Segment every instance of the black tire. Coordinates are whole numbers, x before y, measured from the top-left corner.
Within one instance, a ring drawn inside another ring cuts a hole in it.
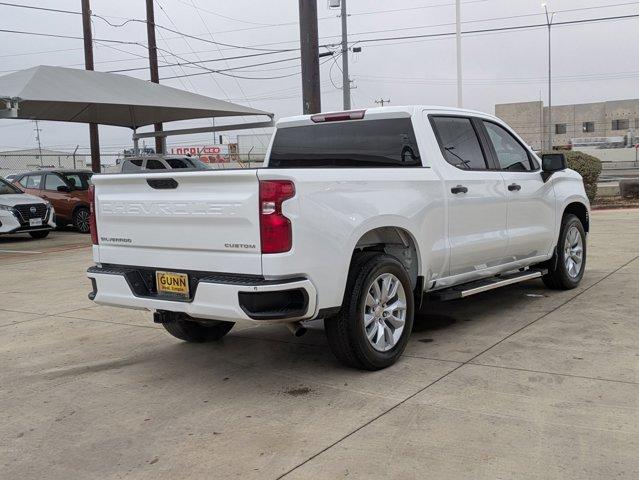
[[[220,339],[230,332],[234,325],[232,322],[218,321],[207,321],[204,323],[200,323],[194,319],[187,320],[185,316],[176,314],[174,320],[162,324],[168,333],[177,338],[184,341],[194,343],[201,343],[215,341]]]
[[[351,367],[368,370],[377,370],[385,368],[395,363],[404,351],[412,329],[414,312],[414,299],[409,276],[404,267],[395,257],[375,252],[363,252],[355,255],[351,263],[342,307],[338,314],[325,320],[325,329],[330,348],[340,362]],[[401,335],[392,348],[386,351],[376,350],[366,336],[364,321],[367,294],[374,280],[385,273],[390,273],[399,280],[404,291],[406,304],[405,322]]]
[[[39,231],[29,232],[29,234],[32,238],[37,239],[41,239],[45,238],[49,235],[50,231],[48,230],[44,230],[46,231]]]
[[[90,229],[89,222],[90,212],[89,208],[85,207],[79,207],[74,211],[73,216],[73,224],[76,229],[81,233],[89,233]]]
[[[572,214],[566,214],[563,218],[556,250],[553,256],[547,265],[548,273],[542,277],[544,283],[549,289],[566,290],[573,289],[578,286],[584,274],[587,256],[586,235],[582,222],[578,217]],[[582,244],[582,261],[577,274],[573,275],[570,274],[566,265],[566,261],[567,255],[565,250],[566,238],[574,226],[579,233]]]

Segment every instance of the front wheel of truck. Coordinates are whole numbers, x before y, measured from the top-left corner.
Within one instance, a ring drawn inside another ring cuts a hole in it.
[[[371,252],[357,253],[351,263],[343,304],[339,313],[335,316],[325,320],[325,329],[330,348],[341,363],[353,367],[368,370],[378,370],[394,364],[402,354],[407,344],[413,326],[414,302],[410,279],[403,265],[393,256]]]
[[[171,321],[163,323],[164,328],[173,336],[186,342],[199,343],[209,342],[218,340],[225,336],[234,326],[234,322],[216,321],[207,321],[201,323],[195,319],[185,319],[181,316],[177,316]]]

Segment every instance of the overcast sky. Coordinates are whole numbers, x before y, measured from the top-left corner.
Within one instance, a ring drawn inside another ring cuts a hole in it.
[[[553,27],[553,104],[578,103],[639,97],[639,70],[636,53],[639,46],[639,18]],[[353,108],[374,106],[375,99],[390,99],[392,105],[411,104],[456,105],[456,64],[454,36],[393,41],[361,42],[362,53],[350,54]],[[495,103],[547,99],[547,32],[545,27],[536,29],[464,35],[462,42],[464,79],[464,106],[493,113]],[[193,35],[236,46],[265,46],[272,49],[299,48],[298,0],[244,0],[222,1],[194,0],[156,0],[156,24]],[[164,84],[274,112],[279,117],[302,113],[299,59],[233,71],[228,73],[261,79],[238,79],[211,73],[184,78],[161,80]],[[348,0],[349,41],[410,35],[436,34],[454,31],[455,12],[454,0],[396,0],[390,1]],[[0,33],[0,75],[42,64],[83,68],[82,41]],[[126,73],[144,79],[149,78],[145,57],[146,29],[141,22],[114,28],[98,17],[93,20],[95,38],[137,42],[143,45],[95,44],[96,70],[105,71],[140,67],[145,69]],[[462,31],[544,23],[545,17],[539,0],[462,0]],[[82,36],[81,16],[37,11],[0,5],[0,29],[7,29]],[[207,60],[248,54],[254,52],[186,38],[159,28],[160,62],[176,63],[175,55],[188,60]],[[554,22],[639,13],[639,1],[609,0],[549,0],[550,11],[558,11]],[[89,146],[87,125],[41,122],[43,147],[69,151],[79,144],[81,149]],[[92,11],[117,25],[130,18],[145,19],[144,0],[92,0]],[[331,57],[321,59],[322,110],[341,110],[341,72]],[[33,122],[0,120],[0,150],[35,147],[35,135]],[[341,29],[337,11],[328,9],[328,0],[318,0],[320,44],[337,44]],[[117,151],[131,144],[130,129],[100,126],[101,145],[105,151]],[[296,57],[297,51],[239,60],[207,62],[209,69],[228,68]],[[80,0],[11,0],[16,3],[79,11]],[[203,72],[197,68],[161,67],[160,78]],[[174,137],[169,143],[208,143],[209,136]],[[206,120],[190,121],[191,125],[206,125]]]

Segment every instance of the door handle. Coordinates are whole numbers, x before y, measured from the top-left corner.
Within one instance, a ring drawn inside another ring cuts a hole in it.
[[[460,185],[455,186],[457,187],[452,187],[451,189],[451,193],[456,194],[462,193],[466,193],[468,192],[468,188],[464,186]]]
[[[509,184],[508,189],[510,191],[519,191],[521,190],[521,186],[517,184],[514,183],[510,185]]]

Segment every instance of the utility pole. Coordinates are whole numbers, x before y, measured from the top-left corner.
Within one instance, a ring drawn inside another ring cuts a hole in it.
[[[552,73],[551,64],[552,66],[551,57],[551,28],[555,12],[549,15],[546,2],[542,4],[545,12],[548,30],[548,151],[552,151],[553,146],[552,141],[553,136],[552,129]]]
[[[347,13],[346,0],[341,0],[341,16],[342,38],[342,44],[341,48],[342,54],[342,68],[343,80],[342,84],[343,94],[343,110],[351,110],[351,103],[350,82],[348,64],[348,58],[347,21]]]
[[[321,112],[320,83],[318,41],[317,8],[317,0],[299,0],[300,45],[301,49],[302,82],[303,98],[303,114],[309,114]]]
[[[381,98],[379,100],[375,100],[374,103],[379,104],[383,107],[385,103],[390,103],[390,99],[383,100],[385,99]]]
[[[40,133],[41,129],[40,129],[38,124],[38,120],[36,118],[35,122],[35,126],[36,138],[38,146],[39,155],[41,164],[41,166],[43,165],[42,152]]]
[[[157,51],[155,30],[154,9],[154,0],[146,0],[146,17],[147,31],[148,47],[149,63],[151,82],[159,84],[159,77]],[[160,154],[165,153],[165,137],[155,137],[155,145],[156,153]],[[154,127],[155,132],[162,132],[163,128],[162,123],[156,123]]]
[[[457,104],[458,108],[463,108],[462,73],[462,61],[461,38],[461,0],[456,0],[456,42],[457,64]]]
[[[85,70],[94,71],[93,47],[93,43],[91,25],[91,12],[89,0],[81,0],[82,12],[84,46],[85,66]],[[91,165],[93,173],[100,173],[101,169],[98,125],[94,123],[89,124],[91,159]]]

